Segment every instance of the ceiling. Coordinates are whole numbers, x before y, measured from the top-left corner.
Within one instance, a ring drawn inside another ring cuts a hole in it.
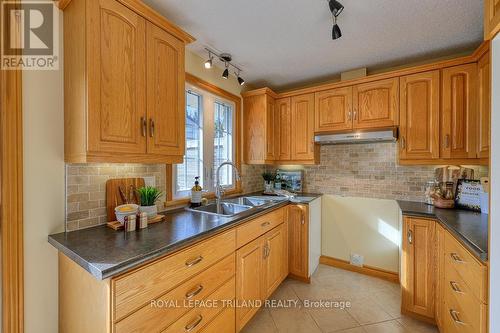
[[[202,50],[206,45],[218,51],[231,53],[236,64],[242,67],[245,80],[255,87],[268,86],[278,90],[331,79],[344,71],[365,67],[371,70],[455,54],[473,49],[481,43],[483,34],[483,0],[339,0],[345,7],[338,21],[343,34],[342,38],[335,41],[331,39],[332,18],[326,0],[144,0],[151,6],[195,37],[197,41],[187,48],[206,58],[207,54]]]

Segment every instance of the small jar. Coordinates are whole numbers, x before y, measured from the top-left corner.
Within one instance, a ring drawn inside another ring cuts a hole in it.
[[[432,196],[436,191],[439,187],[439,185],[437,181],[433,180],[427,182],[425,188],[425,203],[432,205],[434,204],[434,200],[432,197]]]
[[[126,232],[136,231],[136,215],[128,215],[130,216],[126,216],[124,226]]]
[[[139,218],[139,228],[142,229],[147,228],[148,226],[148,222],[147,213],[143,212],[141,212]]]

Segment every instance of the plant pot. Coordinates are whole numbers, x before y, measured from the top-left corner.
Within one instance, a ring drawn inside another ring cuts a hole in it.
[[[264,184],[265,188],[264,192],[266,193],[270,193],[273,192],[273,182],[271,181],[265,181]]]
[[[155,205],[151,205],[153,206],[141,206],[140,205],[139,210],[141,213],[144,212],[147,214],[148,219],[151,219],[157,216],[157,206]]]

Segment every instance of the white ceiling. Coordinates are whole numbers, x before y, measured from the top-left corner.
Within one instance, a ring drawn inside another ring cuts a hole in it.
[[[189,46],[192,51],[206,57],[203,47],[209,46],[219,51],[231,53],[235,62],[244,69],[243,76],[248,83],[258,87],[266,85],[278,89],[299,85],[306,82],[327,80],[344,71],[364,67],[370,70],[453,54],[472,49],[481,43],[483,31],[483,0],[339,0],[346,7],[338,20],[344,37],[335,41],[331,39],[332,18],[326,0],[144,0],[150,5],[196,38],[196,42]]]

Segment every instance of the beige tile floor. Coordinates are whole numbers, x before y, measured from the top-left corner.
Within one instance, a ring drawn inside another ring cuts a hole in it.
[[[276,301],[295,300],[299,306],[275,308],[269,307],[262,308],[243,330],[244,333],[328,333],[332,332],[355,333],[439,333],[436,327],[409,318],[400,314],[400,307],[401,297],[399,285],[379,279],[323,265],[320,265],[312,277],[311,284],[306,284],[289,279],[285,280],[282,284],[270,298]],[[326,300],[350,302],[352,306],[344,308],[306,307],[305,305],[315,300]]]

